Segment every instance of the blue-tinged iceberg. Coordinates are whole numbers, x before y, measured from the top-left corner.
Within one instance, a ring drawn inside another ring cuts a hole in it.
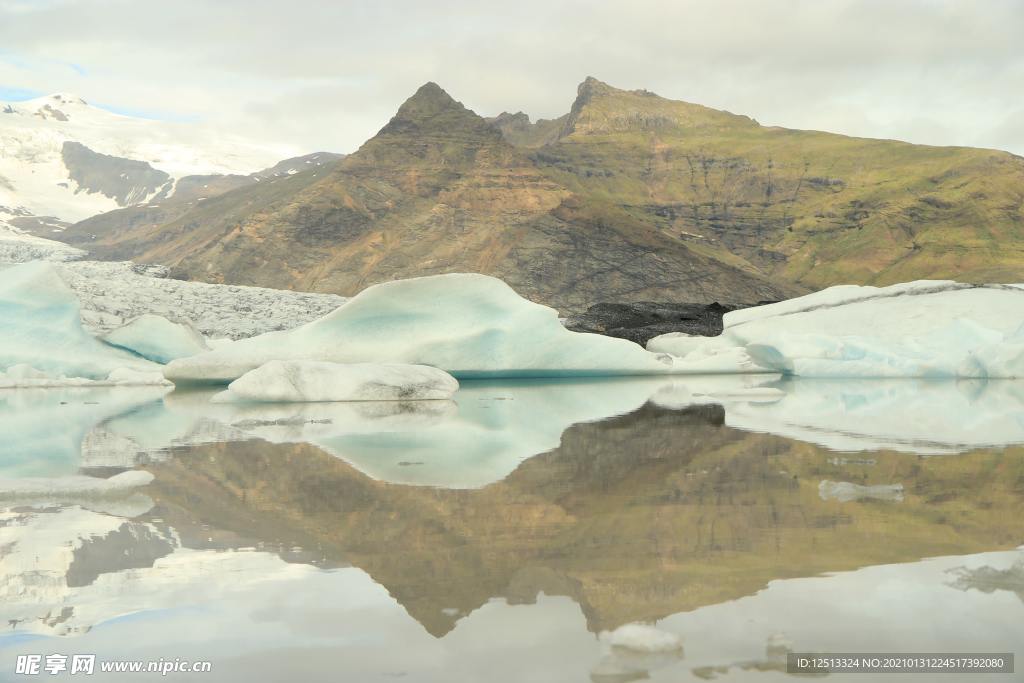
[[[541,377],[663,374],[685,369],[668,355],[651,353],[629,341],[597,335],[570,332],[562,326],[554,309],[525,300],[499,279],[477,274],[449,274],[395,281],[370,287],[330,314],[293,330],[269,333],[236,342],[223,348],[168,363],[164,375],[173,382],[228,383],[271,360],[316,360],[337,363],[402,363],[428,365],[447,371],[459,379],[486,377]],[[693,372],[705,371],[699,361],[686,368]]]
[[[698,359],[745,354],[760,368],[794,376],[832,378],[1020,378],[1024,377],[1024,290],[1012,285],[972,285],[946,281],[918,281],[886,287],[838,286],[785,302],[731,312],[724,317],[724,332],[717,338],[700,338],[677,334],[662,335],[649,341],[647,350],[675,355],[684,366]]]
[[[107,346],[85,332],[81,325],[78,300],[61,279],[51,264],[44,262],[29,262],[4,269],[0,278],[0,387],[101,384],[145,384],[162,382],[160,366],[129,353]]]
[[[113,330],[102,337],[107,344],[127,350],[154,362],[164,364],[173,360],[201,353],[210,349],[203,337],[190,322],[185,321],[175,322],[156,314],[144,314]]]

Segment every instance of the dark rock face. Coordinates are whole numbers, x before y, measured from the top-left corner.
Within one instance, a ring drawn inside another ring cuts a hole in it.
[[[154,168],[147,162],[122,158],[98,153],[77,142],[65,141],[62,148],[62,157],[69,174],[69,178],[78,184],[78,190],[89,193],[98,192],[116,201],[121,206],[127,206],[144,200],[162,187],[169,186],[171,179],[167,173]]]
[[[672,332],[682,332],[687,334],[705,336],[716,336],[722,333],[724,313],[746,307],[746,305],[724,305],[717,303],[706,304],[641,302],[637,303],[597,303],[583,313],[570,316],[565,322],[566,329],[578,332],[587,332],[627,339],[643,346],[653,337]]]

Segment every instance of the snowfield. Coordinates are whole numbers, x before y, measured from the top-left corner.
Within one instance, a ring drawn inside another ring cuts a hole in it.
[[[57,221],[73,222],[129,204],[142,203],[159,192],[148,185],[148,197],[132,191],[119,200],[110,194],[80,187],[72,178],[64,158],[64,143],[77,143],[98,154],[150,164],[158,172],[167,173],[172,187],[174,179],[193,174],[248,174],[268,167],[285,158],[296,156],[300,151],[287,146],[262,145],[196,124],[160,121],[119,115],[90,105],[75,95],[57,93],[28,101],[0,104],[0,228],[14,229],[12,219],[29,216],[48,217]]]

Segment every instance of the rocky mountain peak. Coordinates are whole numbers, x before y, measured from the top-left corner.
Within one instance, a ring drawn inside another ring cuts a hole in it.
[[[395,119],[416,120],[428,118],[447,112],[469,112],[464,106],[453,98],[442,88],[434,82],[428,82],[422,86],[408,99],[403,103],[396,114]]]
[[[613,94],[619,90],[591,76],[587,76],[583,82],[577,87],[577,94],[578,100],[582,99],[588,101],[596,96]]]
[[[501,141],[501,133],[484,119],[454,99],[436,83],[428,82],[422,86],[408,99],[403,103],[389,123],[381,129],[377,136],[366,142],[350,163],[356,165],[367,150],[378,147],[378,142],[392,146],[396,145],[407,151],[411,146],[436,145],[456,154],[459,147],[477,147]]]
[[[521,111],[514,113],[503,111],[498,116],[487,119],[491,123],[500,126],[529,126],[531,122],[529,115]]]

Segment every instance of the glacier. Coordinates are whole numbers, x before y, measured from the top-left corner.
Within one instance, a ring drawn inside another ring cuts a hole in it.
[[[885,287],[839,286],[783,302],[726,313],[722,335],[704,339],[678,334],[661,335],[648,342],[649,351],[671,354],[686,361],[701,356],[719,357],[743,353],[757,368],[793,376],[827,378],[1024,378],[1024,291],[1014,285],[972,285],[946,281],[918,281]]]
[[[124,325],[111,331],[102,337],[107,344],[130,351],[156,363],[165,364],[173,360],[202,353],[210,348],[203,337],[188,320],[181,320],[176,322],[155,314],[143,314]]]
[[[78,300],[63,282],[49,263],[38,261],[6,267],[0,273],[0,318],[3,322],[3,336],[0,340],[0,387],[95,383],[112,384],[140,384],[161,383],[160,366],[130,353],[109,347],[85,332],[81,325]]]
[[[340,363],[404,363],[434,366],[462,379],[488,377],[534,377],[663,374],[674,371],[701,372],[701,363],[677,364],[667,355],[651,353],[629,341],[596,335],[570,332],[561,325],[556,310],[524,299],[500,279],[477,274],[447,274],[389,282],[369,287],[327,316],[292,330],[270,333],[238,341],[225,348],[173,361],[165,367],[165,377],[176,383],[228,383],[271,360],[316,360]]]
[[[342,364],[312,361],[270,361],[246,373],[229,385],[227,390],[212,397],[212,402],[319,402],[344,401],[402,401],[450,399],[460,386],[449,373],[428,366],[401,364]]]
[[[102,336],[140,316],[148,314],[189,319],[208,340],[246,338],[267,332],[293,328],[317,319],[337,309],[347,298],[336,295],[178,280],[168,277],[169,269],[164,266],[118,262],[73,261],[54,264],[55,271],[79,299],[83,326],[90,334]]]

